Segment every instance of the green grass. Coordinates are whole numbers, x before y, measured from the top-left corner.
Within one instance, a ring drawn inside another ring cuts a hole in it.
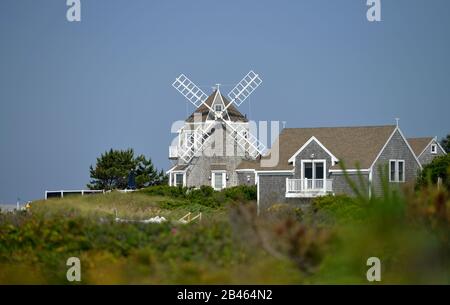
[[[82,266],[82,284],[101,284],[134,283],[145,284],[247,283],[282,284],[315,283],[366,283],[366,259],[372,256],[380,257],[382,264],[382,283],[450,283],[450,196],[447,191],[428,187],[419,191],[407,190],[400,193],[386,189],[383,196],[370,199],[341,196],[317,198],[306,212],[287,204],[277,204],[256,217],[255,195],[254,188],[239,187],[216,193],[208,188],[193,190],[164,187],[154,187],[138,192],[125,194],[114,192],[102,195],[80,196],[34,202],[30,211],[17,213],[0,213],[0,283],[37,283],[66,284],[66,259],[72,256],[80,257]],[[163,215],[168,221],[162,224],[118,223],[114,221],[116,210],[119,217],[138,220]],[[185,225],[176,221],[189,212],[203,212],[203,221]]]
[[[62,199],[53,199],[45,201],[37,201],[33,203],[33,213],[47,217],[54,215],[63,215],[67,217],[81,216],[82,217],[101,217],[113,219],[116,213],[120,218],[140,220],[158,216],[162,216],[169,220],[176,220],[190,212],[201,212],[206,215],[212,215],[216,216],[221,214],[225,211],[223,208],[211,209],[210,207],[196,203],[192,204],[186,199],[182,198],[174,198],[166,196],[154,195],[150,195],[140,192],[126,193],[113,192],[100,195],[78,196],[72,196]]]

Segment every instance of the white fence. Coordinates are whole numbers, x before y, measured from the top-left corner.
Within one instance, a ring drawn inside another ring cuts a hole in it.
[[[332,179],[292,179],[286,178],[286,193],[291,193],[314,192],[321,192],[325,193],[328,192],[332,192]]]

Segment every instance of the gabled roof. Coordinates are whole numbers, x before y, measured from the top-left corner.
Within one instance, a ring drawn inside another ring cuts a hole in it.
[[[243,161],[238,167],[238,169],[250,168],[252,164],[256,170],[293,170],[293,165],[289,163],[289,159],[307,142],[314,137],[328,149],[335,157],[344,162],[348,169],[355,169],[357,163],[363,169],[368,169],[372,164],[390,137],[396,129],[396,125],[388,125],[386,126],[337,127],[305,128],[289,128],[283,129],[278,138],[272,146],[269,156],[261,159],[268,159],[273,152],[274,147],[279,146],[279,160],[278,164],[272,167],[261,167],[261,162],[255,162]],[[340,169],[339,165],[334,165],[332,169]]]
[[[432,137],[423,137],[419,138],[408,138],[407,140],[409,143],[416,156],[419,157],[419,156],[430,143],[430,142],[435,139]]]
[[[167,171],[166,172],[166,173],[177,172],[182,172],[186,171],[186,170],[188,167],[188,165],[176,165]]]
[[[189,123],[194,122],[194,114],[199,113],[201,114],[202,122],[206,121],[208,117],[210,110],[205,104],[211,107],[213,105],[217,92],[220,96],[225,106],[230,103],[227,98],[220,93],[216,90],[206,99],[205,103],[198,107],[185,121]],[[232,103],[227,109],[229,119],[234,122],[248,122],[247,118],[237,110],[237,109]]]

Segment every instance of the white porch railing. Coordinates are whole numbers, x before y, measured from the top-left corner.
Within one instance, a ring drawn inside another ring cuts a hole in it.
[[[327,193],[332,192],[332,179],[292,179],[286,178],[286,194],[306,194],[323,193],[323,194]]]
[[[178,146],[169,146],[169,158],[178,158],[179,156]]]

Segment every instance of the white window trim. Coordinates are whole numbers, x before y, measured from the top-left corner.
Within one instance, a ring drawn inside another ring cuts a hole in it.
[[[389,162],[389,182],[396,183],[404,183],[406,180],[406,169],[405,160],[394,159],[390,159]],[[403,178],[400,182],[399,177],[399,163],[403,163]],[[391,179],[391,173],[392,169],[391,164],[393,161],[395,165],[394,172],[394,180]]]
[[[211,172],[211,186],[214,190],[219,191],[225,188],[226,188],[226,171],[224,170],[214,170],[212,171]],[[222,188],[220,189],[215,188],[215,174],[219,174],[218,173],[222,174]]]
[[[435,144],[431,144],[430,148],[431,154],[437,154],[437,145]]]
[[[177,186],[176,183],[176,175],[178,174],[182,174],[183,176],[183,187],[186,187],[186,172],[180,171],[172,171],[174,172],[170,172],[169,182],[169,186]]]
[[[324,181],[327,177],[326,172],[326,159],[305,159],[301,160],[301,178],[302,180],[305,179],[304,176],[304,163],[313,163],[313,177],[315,176],[315,170],[314,163],[323,163],[324,167],[323,168],[323,177]],[[312,178],[315,179],[317,179],[316,178]]]

